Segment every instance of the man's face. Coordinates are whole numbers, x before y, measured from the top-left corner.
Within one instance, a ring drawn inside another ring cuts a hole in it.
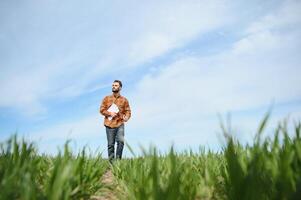
[[[116,93],[120,91],[121,88],[118,82],[113,82],[112,87],[112,92],[116,92]]]

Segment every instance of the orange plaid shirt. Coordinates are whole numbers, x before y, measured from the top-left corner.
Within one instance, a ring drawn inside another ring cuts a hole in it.
[[[129,119],[131,116],[131,111],[128,100],[124,97],[120,95],[116,96],[116,97],[113,95],[109,95],[104,98],[100,106],[100,113],[105,116],[104,121],[104,125],[109,127],[114,128],[118,127],[124,123],[123,115],[124,117],[124,115]],[[117,106],[119,110],[119,111],[115,117],[110,120],[108,118],[110,115],[108,111],[107,111],[109,108],[114,102]]]

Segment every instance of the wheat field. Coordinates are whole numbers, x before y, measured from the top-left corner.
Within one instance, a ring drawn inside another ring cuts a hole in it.
[[[243,145],[230,135],[232,134],[222,126],[226,141],[225,147],[219,152],[214,152],[201,147],[199,153],[188,150],[180,152],[176,151],[171,147],[169,152],[162,154],[154,146],[147,150],[143,149],[143,155],[137,157],[129,145],[128,149],[133,152],[133,157],[114,162],[112,166],[101,154],[95,155],[88,154],[85,149],[75,155],[70,149],[67,141],[62,151],[55,156],[39,155],[35,144],[28,141],[18,139],[16,135],[12,137],[7,141],[1,143],[0,148],[0,199],[22,199],[26,200],[43,199],[57,200],[62,199],[125,199],[136,200],[158,199],[167,200],[212,199],[249,200],[274,199],[301,199],[301,139],[300,135],[301,123],[295,122],[293,131],[288,133],[287,122],[281,122],[276,126],[273,137],[264,137],[263,132],[269,117],[267,114],[260,124],[252,145]]]

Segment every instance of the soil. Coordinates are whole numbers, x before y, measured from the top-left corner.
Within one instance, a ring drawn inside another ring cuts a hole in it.
[[[112,173],[111,169],[108,169],[102,176],[100,181],[102,182],[103,186],[101,190],[95,195],[91,197],[91,200],[117,200],[117,184],[114,180],[114,176]]]

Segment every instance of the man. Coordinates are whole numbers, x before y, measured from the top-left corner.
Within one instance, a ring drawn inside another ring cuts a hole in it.
[[[124,122],[127,122],[131,116],[131,111],[128,100],[124,97],[119,94],[122,88],[122,82],[118,80],[115,80],[112,85],[112,95],[106,96],[102,101],[100,108],[100,113],[105,116],[104,121],[104,125],[106,129],[107,140],[108,144],[108,155],[110,163],[114,160],[115,144],[115,140],[117,143],[116,159],[121,159],[124,145]]]

